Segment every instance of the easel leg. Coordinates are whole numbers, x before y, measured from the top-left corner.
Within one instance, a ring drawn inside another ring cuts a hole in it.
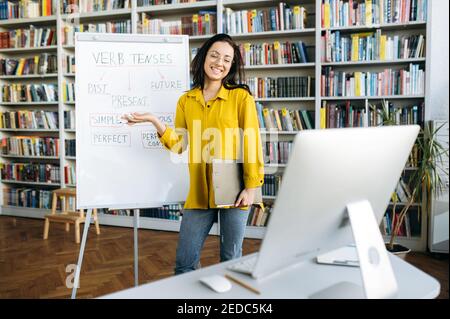
[[[93,209],[88,209],[86,215],[83,234],[80,248],[78,260],[75,274],[73,290],[72,291],[71,299],[76,299],[76,295],[77,289],[79,285],[79,280],[80,274],[83,258],[87,236],[91,220],[92,210]]]
[[[133,220],[134,228],[134,270],[135,284],[136,288],[139,284],[138,275],[138,257],[139,259],[138,250],[138,236],[139,220],[139,216],[140,212],[139,209],[134,209],[134,216]]]

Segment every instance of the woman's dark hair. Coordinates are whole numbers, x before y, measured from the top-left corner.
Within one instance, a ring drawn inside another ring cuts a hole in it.
[[[193,87],[203,89],[204,87],[205,78],[204,65],[208,51],[215,42],[226,42],[233,48],[234,52],[233,62],[227,75],[222,81],[222,83],[226,89],[231,89],[242,88],[246,90],[251,94],[248,85],[242,83],[244,79],[243,60],[239,48],[229,35],[221,33],[223,34],[216,34],[205,42],[200,48],[192,62],[191,67],[191,71],[193,75]]]

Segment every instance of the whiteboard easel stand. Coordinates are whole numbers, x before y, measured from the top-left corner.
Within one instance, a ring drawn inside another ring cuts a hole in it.
[[[138,236],[139,220],[139,216],[140,212],[138,208],[133,210],[133,215],[134,239],[134,271],[135,283],[135,287],[137,287],[139,283],[138,278]]]
[[[79,254],[75,275],[73,288],[72,291],[71,299],[76,299],[76,294],[79,283],[80,274],[83,258],[87,236],[91,220],[92,210],[93,209],[88,209],[86,215],[86,216],[82,238]]]
[[[72,291],[71,299],[76,299],[77,287],[78,289],[81,268],[84,254],[85,246],[87,240],[87,236],[91,220],[92,209],[88,209],[86,216],[86,219],[81,243],[80,248],[74,280],[74,285]],[[138,275],[138,239],[139,217],[140,212],[139,209],[133,209],[133,214],[134,242],[134,273],[135,287],[139,286]]]

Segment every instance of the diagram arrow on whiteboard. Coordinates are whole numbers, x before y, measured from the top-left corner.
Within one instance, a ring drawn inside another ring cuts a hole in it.
[[[128,89],[130,92],[131,88],[131,75],[129,70],[128,72]]]
[[[164,75],[161,73],[159,69],[157,69],[157,71],[163,81],[165,79]]]

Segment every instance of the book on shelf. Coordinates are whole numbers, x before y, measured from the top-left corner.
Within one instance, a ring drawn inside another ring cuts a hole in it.
[[[3,137],[1,140],[1,147],[2,155],[23,156],[50,156],[59,157],[59,139],[50,137],[28,136],[12,136],[10,137]]]
[[[5,84],[0,87],[0,97],[2,102],[11,102],[15,103],[26,102],[58,102],[58,91],[57,84],[17,84]]]
[[[427,0],[367,0],[363,1],[351,0],[346,1],[338,0],[322,0],[321,7],[321,28],[357,26],[368,26],[395,23],[406,23],[414,21],[426,21],[427,13]]]
[[[412,125],[416,124],[422,126],[425,121],[425,116],[424,101],[418,103],[412,104],[404,104],[395,106],[393,102],[386,99],[383,103],[371,105],[368,111],[369,113],[368,119],[369,121],[369,126],[378,126],[383,124],[383,118],[382,113],[384,113],[386,117],[388,117],[393,124],[398,125]]]
[[[398,236],[407,238],[420,237],[421,233],[420,211],[419,207],[413,206],[415,207],[410,207],[410,211],[406,213],[401,225],[400,226],[397,234]],[[394,215],[392,210],[394,206],[390,205],[383,218],[380,225],[380,230],[383,235],[391,236],[392,232],[392,229],[400,222],[399,217],[399,209],[396,209],[396,213]]]
[[[301,30],[307,28],[308,18],[308,13],[305,7],[298,5],[291,6],[283,2],[279,2],[278,6],[274,7],[251,9],[247,9],[235,11],[229,7],[225,7],[223,18],[223,29],[225,33],[234,34],[242,34],[272,31],[295,30]]]
[[[54,10],[55,8],[53,0],[33,0],[21,1],[15,2],[2,0],[0,3],[0,20],[13,19],[17,19],[34,18],[44,16],[50,16],[55,14]]]
[[[182,204],[167,204],[160,207],[139,209],[140,217],[142,217],[171,220],[180,221],[182,217],[181,214],[182,208]],[[106,215],[125,216],[133,216],[132,210],[115,210],[99,209],[101,213]]]
[[[163,19],[155,18],[148,13],[142,12],[140,16],[140,22],[138,27],[138,33],[151,34],[183,34],[192,36],[209,35],[214,35],[217,31],[217,24],[216,11],[210,10],[200,10],[199,12],[188,16],[185,15],[176,20],[167,21]]]
[[[263,208],[259,206],[252,206],[249,212],[249,214],[247,222],[247,226],[263,227],[266,226],[269,220],[271,212],[272,212],[272,205],[265,205],[265,207]]]
[[[280,188],[281,187],[282,175],[278,174],[268,174],[264,176],[264,183],[262,187],[262,192],[263,196],[277,196]]]
[[[309,59],[307,47],[303,41],[297,41],[291,42],[289,41],[280,43],[279,41],[274,41],[276,42],[257,44],[247,43],[239,44],[239,48],[243,59],[244,66],[268,65],[285,64],[290,64],[309,63]]]
[[[290,154],[292,150],[292,146],[293,142],[291,141],[280,141],[276,142],[263,142],[262,145],[264,163],[269,164],[286,164],[288,160]]]
[[[131,0],[104,0],[100,1],[96,0],[61,0],[61,14],[82,13],[87,13],[113,10],[131,8]]]
[[[140,210],[140,216],[145,217],[162,219],[173,220],[177,220],[177,221],[181,220],[181,216],[182,206],[181,204],[167,204],[169,205],[164,205],[160,207],[154,208],[148,208]]]
[[[65,155],[68,156],[75,157],[76,155],[76,140],[74,139],[65,139]]]
[[[207,1],[208,0],[137,0],[137,6],[140,7],[147,6],[160,5],[177,4],[190,3],[194,3],[198,2]]]
[[[58,129],[59,126],[58,121],[58,112],[47,111],[39,110],[33,111],[21,110],[16,111],[12,111],[0,112],[0,128],[11,129]]]
[[[65,74],[75,74],[76,70],[75,57],[75,55],[71,54],[64,54],[63,56],[62,63],[62,67],[64,71]]]
[[[46,164],[22,163],[3,163],[1,169],[1,177],[3,181],[6,180],[10,181],[25,182],[50,183],[60,183],[60,169],[58,165]]]
[[[63,82],[62,91],[62,98],[63,102],[75,102],[75,83],[73,83]]]
[[[341,35],[341,31],[333,31],[327,30],[321,37],[321,62],[345,62],[368,61],[393,61],[403,59],[423,58],[425,55],[425,40],[424,35],[420,34],[406,35],[403,36],[396,34],[392,36],[381,34],[381,29],[377,29],[375,32],[353,33],[349,35]]]
[[[39,189],[23,188],[16,188],[4,187],[3,190],[3,205],[12,206],[34,208],[47,209],[51,209],[52,199],[52,191]],[[60,209],[61,205],[60,199],[57,202],[57,209]]]
[[[76,176],[75,167],[72,165],[65,165],[64,168],[64,178],[65,184],[72,185],[76,185]]]
[[[132,33],[131,20],[129,19],[122,20],[112,21],[74,25],[67,23],[62,26],[61,38],[61,43],[64,45],[73,46],[75,43],[75,32],[85,32],[108,33]]]
[[[322,103],[321,116],[321,120],[320,118],[322,128],[333,128],[356,127],[367,127],[367,120],[365,107],[360,105],[352,105],[351,101],[347,101],[343,103],[335,103],[324,101]]]
[[[301,76],[297,77],[270,77],[260,78],[258,77],[246,78],[245,83],[249,86],[250,90],[255,98],[282,98],[305,97],[313,97],[315,92],[315,81],[313,77],[309,76]]]
[[[9,58],[0,58],[0,75],[12,75],[19,76],[23,75],[52,74],[57,74],[57,54],[50,54],[44,53],[42,54],[27,58],[21,58],[17,59]]]
[[[76,118],[74,110],[67,110],[69,111],[64,111],[64,128],[67,129],[74,129],[76,128],[75,119]]]
[[[322,69],[321,82],[321,94],[323,97],[340,96],[346,97],[355,96],[379,96],[402,95],[416,95],[420,96],[424,94],[425,86],[425,72],[419,64],[410,63],[409,67],[398,70],[390,68],[385,69],[381,72],[360,72],[362,71],[349,72],[336,70],[332,67],[325,67]]]
[[[54,27],[41,28],[30,25],[29,28],[22,28],[0,32],[0,48],[4,49],[9,48],[34,48],[51,46],[56,45],[56,31]]]
[[[284,107],[280,109],[271,108],[264,106],[261,102],[256,102],[258,119],[260,124],[260,128],[264,131],[275,131],[292,132],[299,131],[305,129],[309,129],[314,127],[314,111],[305,110],[306,112],[296,109],[294,110],[290,110]]]

